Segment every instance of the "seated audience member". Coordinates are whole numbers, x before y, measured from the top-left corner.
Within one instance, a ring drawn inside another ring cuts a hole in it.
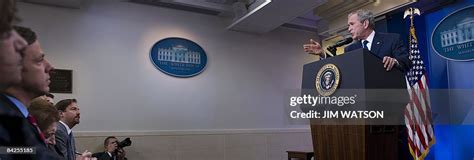
[[[23,125],[16,125],[11,127],[7,127],[6,131],[0,131],[2,136],[0,146],[30,147],[34,147],[36,154],[20,154],[9,157],[9,156],[0,155],[0,159],[4,160],[11,159],[60,159],[47,148],[44,135],[38,125],[36,118],[29,113],[26,106],[28,106],[33,98],[48,93],[49,89],[49,72],[53,67],[46,59],[36,36],[35,32],[28,28],[22,27],[14,27],[15,32],[20,36],[26,40],[27,44],[26,48],[22,49],[23,59],[20,64],[22,68],[21,73],[21,82],[13,84],[4,90],[2,90],[1,100],[7,108],[2,108],[3,111],[13,117],[20,118],[19,120],[1,120],[1,121],[13,124],[20,122]],[[21,127],[21,131],[17,131],[19,126]],[[16,112],[9,112],[13,109]],[[18,137],[23,137],[20,139],[16,138]]]
[[[57,110],[51,103],[44,99],[40,97],[39,97],[32,100],[28,109],[28,110],[32,116],[33,115],[37,120],[38,126],[45,136],[48,147],[50,149],[56,153],[54,146],[56,143],[55,139],[55,135],[57,128],[57,123],[59,123],[59,113]]]
[[[128,159],[124,156],[126,155],[125,150],[122,149],[124,148],[119,148],[118,145],[118,140],[117,138],[113,136],[108,136],[104,141],[104,152],[98,152],[93,154],[92,157],[96,157],[99,160],[126,160]]]
[[[28,109],[30,113],[31,114],[37,118],[38,125],[41,130],[45,135],[47,144],[49,149],[55,153],[56,153],[60,152],[55,148],[56,142],[56,136],[57,126],[59,122],[60,119],[59,112],[53,105],[50,101],[46,100],[43,96],[40,96],[32,100]],[[91,157],[92,153],[86,151],[80,155],[75,159],[79,160],[87,160]]]
[[[1,0],[0,3],[0,134],[0,146],[28,146],[32,144],[29,140],[33,140],[33,144],[41,143],[31,134],[34,134],[34,130],[29,126],[31,126],[17,108],[3,93],[8,87],[21,82],[21,71],[22,67],[21,63],[22,59],[22,50],[27,46],[26,42],[16,31],[12,29],[12,23],[15,18],[15,13],[16,9],[14,0]],[[17,159],[29,159],[38,158],[31,155],[4,154],[0,154],[0,159],[4,160]]]
[[[58,102],[55,106],[58,111],[59,111],[60,119],[59,123],[57,125],[57,129],[55,137],[56,137],[56,143],[55,147],[59,155],[63,157],[63,159],[69,160],[82,159],[89,159],[92,154],[86,150],[82,155],[76,155],[76,151],[75,140],[71,129],[80,122],[80,114],[79,107],[76,99],[65,99]]]

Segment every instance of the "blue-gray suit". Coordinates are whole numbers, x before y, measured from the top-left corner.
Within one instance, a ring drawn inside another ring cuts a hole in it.
[[[75,152],[76,150],[74,137],[72,131],[70,135],[68,135],[66,127],[61,123],[59,123],[61,122],[57,123],[56,139],[56,143],[55,147],[58,152],[59,150],[59,153],[58,154],[62,156],[64,159],[69,160],[75,160]]]

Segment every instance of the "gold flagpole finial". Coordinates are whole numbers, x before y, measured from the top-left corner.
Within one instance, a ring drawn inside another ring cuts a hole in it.
[[[411,24],[411,26],[413,26],[413,22],[414,16],[419,15],[421,15],[420,10],[418,8],[414,8],[410,7],[411,8],[406,9],[404,13],[404,19],[408,16],[410,16]]]

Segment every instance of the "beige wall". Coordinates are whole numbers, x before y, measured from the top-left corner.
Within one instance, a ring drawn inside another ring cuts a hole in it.
[[[104,138],[110,135],[116,136],[121,140],[130,136],[134,144],[126,149],[131,160],[179,160],[183,159],[222,160],[269,160],[286,159],[286,150],[312,149],[308,125],[295,125],[284,112],[288,109],[285,96],[289,91],[301,88],[302,69],[304,64],[314,61],[318,58],[304,53],[302,45],[315,37],[315,33],[279,28],[265,35],[256,35],[225,30],[226,24],[220,17],[132,3],[119,0],[97,0],[80,9],[72,9],[46,6],[27,3],[19,3],[19,13],[22,20],[21,24],[32,28],[37,32],[46,56],[56,68],[73,70],[73,94],[56,94],[56,101],[66,98],[77,98],[81,111],[81,123],[74,128],[78,151],[101,151]],[[195,41],[207,52],[208,62],[207,68],[198,76],[183,79],[169,76],[157,70],[149,60],[150,47],[159,40],[168,37],[181,37]]]
[[[102,143],[106,136],[113,135],[117,135],[119,140],[123,140],[126,136],[132,138],[132,146],[124,148],[127,152],[127,157],[132,160],[196,160],[287,160],[286,150],[295,150],[312,151],[311,135],[309,129],[268,129],[266,130],[236,130],[192,131],[161,131],[139,132],[76,132],[76,143],[78,151],[88,150],[94,152],[102,151]]]
[[[226,22],[219,17],[116,0],[95,1],[81,9],[72,9],[46,6],[27,3],[18,3],[22,25],[30,27],[38,33],[40,41],[47,58],[56,68],[73,70],[73,94],[55,94],[56,101],[66,98],[76,98],[81,111],[81,123],[73,129],[78,131],[169,130],[185,130],[267,128],[293,128],[284,112],[289,106],[285,102],[285,95],[291,90],[301,88],[302,69],[304,64],[314,61],[317,57],[304,53],[302,45],[314,37],[315,33],[280,28],[264,35],[256,35],[225,30]],[[206,69],[200,74],[191,78],[178,78],[166,75],[154,67],[149,58],[150,48],[159,40],[168,37],[182,37],[196,42],[207,52],[208,62]]]

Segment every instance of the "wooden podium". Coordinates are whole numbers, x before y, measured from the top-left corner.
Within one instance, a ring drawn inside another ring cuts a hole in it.
[[[321,124],[319,119],[311,119],[310,121],[315,160],[392,160],[405,159],[401,157],[401,147],[406,147],[401,142],[405,129],[402,123],[383,125],[362,124],[354,125],[335,125]],[[302,85],[302,90],[309,90],[316,92],[316,76],[321,67],[327,64],[333,64],[338,67],[340,74],[340,84],[333,96],[338,94],[339,89],[391,89],[406,90],[406,83],[404,78],[404,74],[395,68],[388,72],[383,68],[383,64],[381,59],[375,56],[367,50],[363,49],[359,49],[344,54],[304,65]],[[404,119],[402,112],[408,101],[408,97],[407,92],[403,92],[407,95],[398,95],[396,98],[391,95],[384,95],[384,93],[370,94],[363,95],[365,101],[374,101],[383,103],[387,101],[393,101],[394,98],[403,103],[392,104],[393,108],[398,111],[400,120]]]

